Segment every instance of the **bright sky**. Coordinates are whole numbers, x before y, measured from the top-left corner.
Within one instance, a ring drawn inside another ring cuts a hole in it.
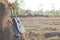
[[[24,9],[30,9],[34,11],[37,10],[43,9],[44,11],[51,10],[53,7],[58,10],[60,9],[60,0],[24,0],[22,7]],[[53,6],[52,7],[52,5],[53,5]]]

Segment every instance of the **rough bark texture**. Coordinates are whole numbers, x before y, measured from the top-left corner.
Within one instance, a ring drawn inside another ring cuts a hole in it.
[[[8,22],[10,21],[11,21],[11,17],[10,19],[11,13],[11,9],[10,11],[8,0],[0,0],[0,40],[20,40],[20,38],[18,38],[14,37],[14,34],[12,30],[12,24]],[[21,40],[22,40],[22,39],[21,38]],[[9,21],[8,21],[8,20],[9,20]]]
[[[8,1],[9,0],[0,0],[0,40],[12,40],[13,36],[12,27],[11,29],[12,25],[7,21],[10,20],[11,13],[10,12],[12,11],[9,10]]]

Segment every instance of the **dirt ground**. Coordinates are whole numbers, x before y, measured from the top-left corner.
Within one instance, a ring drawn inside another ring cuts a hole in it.
[[[60,17],[20,17],[21,18],[21,20],[24,26],[25,26],[25,28],[28,34],[27,40],[60,40]],[[12,29],[9,24],[7,24],[8,28],[5,29],[4,31],[1,33],[1,31],[0,31],[0,34],[2,34],[2,35],[0,35],[0,40],[20,40],[20,38],[13,37],[14,35],[13,35]],[[1,37],[2,36],[2,37]]]
[[[60,40],[60,17],[21,17],[21,20],[26,29],[26,30],[28,33],[28,40]]]

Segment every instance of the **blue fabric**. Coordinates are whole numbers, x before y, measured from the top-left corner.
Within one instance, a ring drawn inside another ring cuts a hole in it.
[[[25,32],[25,29],[22,23],[21,23],[20,18],[17,17],[17,18],[14,18],[14,20],[13,21],[14,23],[13,23],[13,30],[16,36],[17,35],[17,36],[21,36],[21,34],[20,33],[24,33]],[[16,24],[16,23],[18,23]],[[21,32],[19,33],[19,32]]]
[[[17,26],[13,26],[14,35],[18,36],[22,36],[21,35],[18,31],[16,27]]]

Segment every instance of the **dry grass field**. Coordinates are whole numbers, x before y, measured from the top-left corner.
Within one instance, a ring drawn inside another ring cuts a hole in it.
[[[28,33],[28,38],[27,36],[28,40],[60,40],[60,17],[21,17],[21,20],[26,29],[26,30]]]

